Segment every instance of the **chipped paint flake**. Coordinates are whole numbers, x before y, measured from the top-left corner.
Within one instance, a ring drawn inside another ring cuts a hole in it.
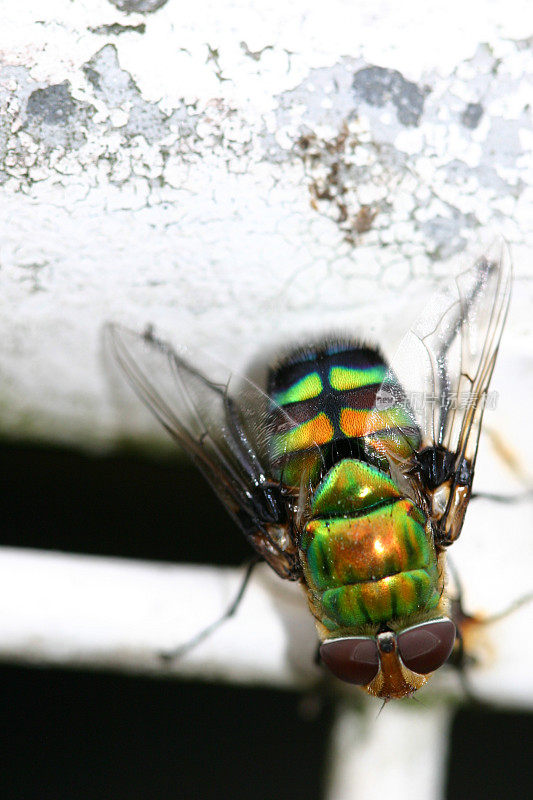
[[[109,0],[110,3],[118,9],[126,13],[135,13],[148,14],[156,11],[166,4],[169,0]]]
[[[424,108],[425,95],[429,92],[429,88],[421,88],[415,83],[406,79],[398,70],[393,70],[375,66],[369,66],[357,71],[354,76],[352,85],[355,93],[356,107],[360,101],[382,109],[390,101],[396,110],[398,121],[404,126],[415,126],[419,124]]]

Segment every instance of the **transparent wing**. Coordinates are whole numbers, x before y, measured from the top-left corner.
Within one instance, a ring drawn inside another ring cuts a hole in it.
[[[437,540],[442,546],[452,543],[459,535],[470,496],[483,416],[487,402],[488,392],[509,305],[512,273],[509,255],[505,243],[501,242],[471,268],[437,293],[402,342],[379,393],[375,408],[370,416],[373,431],[379,427],[378,420],[400,420],[401,424],[384,424],[374,446],[387,461],[391,473],[419,501],[428,504],[435,526]],[[418,427],[418,436],[412,433]]]
[[[151,331],[141,334],[111,323],[105,330],[107,343],[123,373],[134,390],[167,431],[184,449],[212,486],[228,511],[257,552],[284,578],[295,579],[299,577],[297,549],[292,539],[283,487],[271,480],[263,464],[266,438],[264,431],[269,399],[251,382],[241,377],[238,388],[236,378],[217,362],[208,360],[209,378],[175,351],[169,344],[156,338]],[[239,404],[233,399],[231,391],[238,389]]]

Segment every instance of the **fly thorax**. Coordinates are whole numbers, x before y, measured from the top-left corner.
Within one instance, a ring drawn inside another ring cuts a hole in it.
[[[329,631],[338,631],[385,622],[430,610],[438,604],[441,595],[436,553],[433,544],[430,525],[424,513],[400,493],[395,483],[377,468],[355,459],[346,459],[334,466],[318,486],[311,503],[312,517],[305,527],[300,548],[300,555],[314,613]]]

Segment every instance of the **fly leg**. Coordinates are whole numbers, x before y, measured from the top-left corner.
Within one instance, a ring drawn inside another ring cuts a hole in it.
[[[527,487],[523,491],[510,495],[505,495],[493,493],[477,492],[472,493],[471,498],[478,499],[482,498],[491,500],[495,502],[506,503],[523,502],[533,498],[533,487],[531,484],[531,476],[528,476],[525,469],[518,456],[504,440],[497,430],[489,428],[485,428],[485,433],[488,437],[497,456],[507,467],[517,480]]]
[[[465,640],[471,635],[472,629],[490,624],[511,614],[519,608],[533,600],[533,592],[512,603],[501,612],[487,617],[473,616],[466,613],[461,606],[461,600],[452,600],[452,617],[457,627],[457,635],[456,644],[448,661],[449,665],[456,670],[466,699],[471,703],[481,707],[486,702],[479,698],[474,691],[470,677],[470,669],[478,664],[478,659],[468,651]]]
[[[449,558],[448,563],[456,588],[456,594],[451,601],[451,616],[457,628],[457,634],[456,643],[447,663],[457,671],[465,696],[471,702],[481,706],[482,701],[476,696],[469,679],[469,669],[477,664],[477,658],[468,652],[467,641],[477,627],[488,625],[508,616],[516,611],[521,607],[533,601],[533,591],[509,604],[505,609],[489,616],[478,616],[470,614],[464,609],[462,586],[457,571]]]
[[[513,601],[505,608],[501,611],[487,617],[479,618],[474,618],[478,624],[490,624],[506,617],[513,613],[523,606],[533,601],[533,592],[529,592],[524,596]]]
[[[513,504],[511,503],[522,502],[533,499],[533,489],[529,489],[512,495],[505,495],[482,492],[476,492],[472,493],[471,498],[472,500],[479,499],[487,499],[496,502]]]
[[[479,705],[480,701],[476,696],[469,678],[469,669],[476,664],[476,658],[469,654],[465,646],[465,633],[468,627],[482,622],[483,621],[468,614],[464,609],[462,585],[456,569],[449,559],[448,565],[453,576],[456,589],[456,595],[451,601],[451,616],[456,626],[457,631],[456,642],[447,663],[456,671],[465,697],[473,704]]]
[[[259,556],[253,556],[247,563],[246,570],[237,594],[228,607],[221,616],[185,643],[171,650],[160,652],[158,655],[164,662],[169,663],[182,657],[211,635],[216,629],[235,614],[243,598],[254,569],[261,559]]]

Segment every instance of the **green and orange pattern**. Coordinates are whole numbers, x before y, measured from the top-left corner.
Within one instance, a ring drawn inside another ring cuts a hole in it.
[[[403,398],[403,393],[378,350],[349,343],[337,342],[295,354],[270,374],[269,391],[273,402],[270,418],[270,455],[273,469],[286,485],[298,487],[304,482],[311,488],[310,513],[301,533],[300,554],[311,603],[330,635],[343,635],[369,624],[374,625],[434,608],[439,603],[440,589],[436,555],[425,515],[410,499],[406,498],[389,475],[385,451],[401,460],[420,446],[420,432]],[[384,382],[393,387],[392,401],[384,407],[376,407],[376,398]]]
[[[375,349],[342,342],[302,352],[283,364],[270,375],[269,393],[275,403],[271,415],[270,455],[273,471],[285,484],[298,486],[305,469],[311,481],[316,480],[327,449],[345,447],[347,441],[373,455],[378,461],[383,448],[392,446],[399,457],[404,457],[420,445],[419,432],[413,417],[399,401],[384,409],[376,408],[376,397],[384,381],[390,385],[393,379],[382,355]],[[394,397],[402,399],[400,386],[394,382]]]

